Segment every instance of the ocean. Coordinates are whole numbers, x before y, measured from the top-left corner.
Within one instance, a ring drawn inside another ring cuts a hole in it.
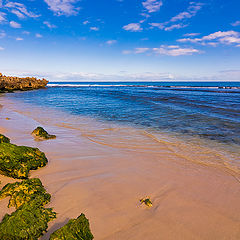
[[[90,117],[100,121],[112,122],[139,127],[158,132],[175,134],[184,137],[189,137],[196,136],[201,138],[226,144],[240,145],[240,82],[113,82],[90,82],[50,82],[46,89],[8,94],[8,98],[18,100],[42,107],[46,107],[60,110],[69,114]]]

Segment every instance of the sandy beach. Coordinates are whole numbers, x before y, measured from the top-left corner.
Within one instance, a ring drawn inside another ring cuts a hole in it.
[[[49,223],[49,231],[41,239],[48,239],[49,235],[58,228],[62,226],[71,218],[75,218],[83,212],[89,220],[92,232],[96,240],[108,240],[139,239],[156,240],[163,239],[170,240],[174,239],[185,240],[201,239],[236,240],[240,239],[240,184],[238,168],[229,164],[232,156],[214,150],[194,143],[187,143],[179,139],[169,139],[165,136],[160,137],[153,136],[144,130],[104,124],[85,119],[77,120],[77,124],[69,124],[63,116],[50,113],[42,112],[38,109],[28,109],[14,103],[5,102],[1,99],[0,131],[11,139],[14,144],[37,147],[46,154],[49,164],[44,168],[31,172],[31,177],[39,177],[52,197],[51,203],[47,206],[53,207],[57,214],[57,219]],[[56,135],[57,139],[46,141],[35,141],[31,134],[32,130],[39,125],[44,127],[49,132]],[[0,219],[7,213],[15,209],[7,209],[8,198],[0,201]],[[150,197],[153,203],[153,207],[149,208],[140,204],[139,200],[146,196]],[[0,175],[1,187],[14,180]],[[7,116],[11,120],[6,120]]]

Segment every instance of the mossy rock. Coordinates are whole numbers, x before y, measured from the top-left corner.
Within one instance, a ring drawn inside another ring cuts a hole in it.
[[[56,137],[55,135],[51,135],[41,127],[37,127],[32,133],[32,135],[33,135],[37,138],[42,140],[55,139]]]
[[[1,143],[0,146],[0,173],[9,177],[21,179],[25,179],[28,178],[29,171],[31,170],[35,170],[42,167],[46,165],[48,161],[44,153],[42,152],[37,148],[28,147],[24,146],[18,146],[13,144],[7,143]]]
[[[69,220],[69,222],[61,228],[52,233],[49,240],[91,240],[94,238],[90,230],[89,226],[89,222],[87,218],[86,218],[84,214],[81,214],[77,219],[73,219]]]
[[[140,198],[140,203],[143,204],[144,204],[149,207],[152,207],[152,202],[149,197],[141,199]]]
[[[10,139],[7,137],[1,134],[0,135],[0,143],[10,143]]]
[[[28,179],[21,182],[9,183],[8,184],[4,186],[0,192],[0,199],[10,196],[8,207],[14,207],[17,209],[23,205],[24,204],[37,198],[41,201],[42,206],[43,206],[50,202],[51,196],[49,193],[47,193],[41,182],[39,178],[35,178],[31,179]]]
[[[5,240],[37,240],[47,230],[48,226],[48,222],[56,218],[56,213],[50,208],[44,208],[42,205],[42,201],[37,198],[34,200],[24,204],[20,207],[14,212],[10,215],[6,214],[0,224],[0,239]]]

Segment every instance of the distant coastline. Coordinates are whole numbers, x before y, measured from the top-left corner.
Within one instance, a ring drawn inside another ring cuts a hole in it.
[[[17,90],[25,91],[28,90],[38,89],[46,87],[46,86],[48,82],[46,79],[38,79],[34,77],[30,77],[22,78],[18,77],[6,76],[1,73],[0,74],[0,92],[11,92]]]

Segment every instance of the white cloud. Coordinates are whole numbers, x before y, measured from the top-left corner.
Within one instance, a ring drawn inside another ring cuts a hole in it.
[[[139,54],[147,52],[149,53],[153,53],[159,55],[178,56],[187,55],[191,55],[195,53],[200,53],[202,52],[197,49],[191,48],[187,48],[181,47],[178,45],[162,45],[158,48],[136,48],[132,51],[128,50],[125,50],[121,53],[126,54]]]
[[[170,80],[174,78],[172,74],[168,73],[163,73],[145,72],[135,73],[121,72],[114,74],[89,73],[81,72],[72,72],[70,73],[51,73],[39,74],[35,77],[42,77],[46,78],[50,80],[54,79],[56,81],[62,81],[66,80],[77,81],[92,81],[90,80],[99,81],[130,81],[134,81],[155,80]],[[30,75],[34,75],[31,73],[25,73],[24,76]]]
[[[0,51],[3,51],[4,49],[4,48],[0,46]]]
[[[18,37],[17,36],[16,41],[23,41],[24,39],[20,37]]]
[[[233,26],[240,26],[240,21],[237,21],[231,24]]]
[[[164,4],[163,3],[161,0],[147,0],[143,2],[142,3],[143,7],[150,13],[159,11],[160,7]]]
[[[99,31],[99,28],[97,27],[90,27],[90,30],[95,31]]]
[[[43,36],[41,34],[37,33],[35,35],[36,38],[42,38]]]
[[[139,54],[147,52],[149,49],[150,48],[135,48],[135,51],[133,51],[137,54]]]
[[[200,35],[200,33],[187,33],[182,36],[188,37],[192,37]]]
[[[1,33],[0,31],[0,39],[6,37],[6,33],[2,31]]]
[[[155,27],[156,27],[162,30],[169,31],[176,29],[184,28],[188,26],[188,24],[181,23],[186,19],[189,19],[195,16],[199,10],[201,10],[202,7],[204,5],[201,3],[190,2],[190,4],[186,11],[180,13],[173,17],[168,21],[161,23],[149,23],[149,24],[152,28]],[[180,23],[175,23],[175,22],[179,22]],[[176,24],[173,24],[174,23]]]
[[[55,25],[50,23],[51,22],[45,21],[42,23],[45,24],[48,28],[53,29],[51,28],[56,28],[56,26]]]
[[[183,20],[184,19],[191,18],[196,15],[198,11],[202,9],[203,4],[201,3],[190,2],[190,6],[188,7],[187,11],[182,12],[175,16],[170,19],[170,22],[174,22]]]
[[[105,42],[107,43],[105,44],[112,45],[116,43],[118,42],[115,40],[109,40]]]
[[[5,13],[1,12],[0,13],[0,23],[4,21],[6,21],[5,15],[7,15]]]
[[[4,7],[8,9],[14,14],[18,16],[20,18],[30,17],[33,18],[39,17],[40,15],[35,14],[27,10],[26,6],[24,4],[15,2],[8,2]]]
[[[127,31],[138,32],[138,31],[142,31],[144,29],[142,29],[140,24],[138,23],[130,23],[130,24],[123,26],[123,29]]]
[[[10,23],[9,23],[12,28],[21,28],[21,24],[18,23],[14,21],[10,21]]]
[[[180,24],[174,24],[168,27],[165,27],[164,30],[167,31],[172,31],[174,29],[179,29],[184,28],[188,26],[188,24],[184,24],[178,23]]]
[[[83,22],[84,25],[86,25],[90,23],[87,19],[86,21]]]
[[[199,43],[203,45],[207,45],[216,46],[219,44],[223,44],[227,45],[234,44],[240,44],[240,33],[235,31],[219,31],[214,33],[201,37],[203,38],[187,38],[179,39],[176,41],[181,42],[186,42]]]
[[[31,32],[25,31],[23,31],[22,34],[29,35],[30,33]]]
[[[175,46],[170,45],[170,46],[163,45],[158,48],[153,48],[153,50],[156,54],[172,56],[178,56],[187,55],[191,55],[195,53],[200,53],[200,51],[196,49],[192,48],[184,48],[177,45]]]
[[[164,23],[149,23],[150,26],[159,28],[160,29],[164,29],[165,27],[164,28]]]
[[[73,5],[79,1],[80,0],[44,0],[48,5],[50,10],[52,10],[55,14],[59,16],[64,15],[68,16],[73,15],[77,15],[80,8],[77,8]]]

